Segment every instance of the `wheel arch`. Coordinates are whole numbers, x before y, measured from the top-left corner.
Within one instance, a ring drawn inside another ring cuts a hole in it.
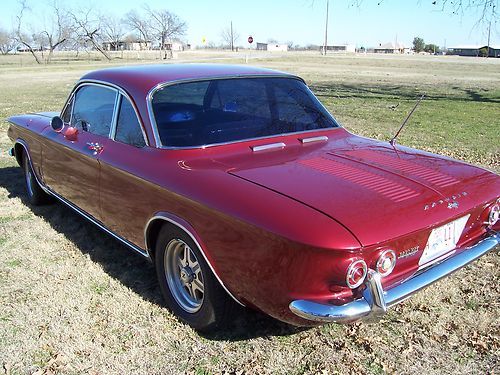
[[[49,193],[45,185],[42,181],[40,177],[37,173],[34,167],[29,148],[27,142],[20,138],[15,140],[14,149],[15,157],[17,162],[22,169],[23,165],[23,153],[27,154],[29,164],[33,174],[37,182],[40,187],[44,192]]]
[[[246,306],[241,302],[229,291],[215,270],[211,262],[207,256],[203,245],[201,239],[197,234],[193,227],[185,220],[167,212],[157,212],[147,223],[144,230],[145,244],[146,248],[152,259],[154,259],[155,253],[156,241],[161,230],[165,225],[175,229],[180,230],[189,236],[193,241],[200,251],[213,274],[226,293],[241,306]]]
[[[14,146],[14,151],[16,160],[18,164],[18,165],[22,167],[22,162],[23,162],[22,158],[22,154],[25,153],[28,157],[31,167],[32,165],[31,158],[27,144],[24,140],[20,139],[17,139]]]

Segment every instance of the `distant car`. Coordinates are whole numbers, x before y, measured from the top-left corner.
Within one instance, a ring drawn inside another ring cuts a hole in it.
[[[10,117],[9,136],[15,144],[11,152],[24,169],[29,202],[36,205],[55,197],[156,265],[159,284],[168,307],[182,320],[198,330],[214,329],[229,321],[235,302],[264,312],[277,319],[296,325],[313,325],[322,322],[347,323],[378,316],[416,292],[482,256],[498,244],[500,177],[489,171],[441,156],[353,135],[340,126],[299,77],[275,71],[243,66],[189,64],[114,68],[88,73],[74,87],[61,113],[38,113]]]

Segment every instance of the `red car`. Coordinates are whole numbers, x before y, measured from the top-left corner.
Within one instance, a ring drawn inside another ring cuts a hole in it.
[[[488,252],[498,244],[500,177],[488,171],[456,160],[381,141],[364,138],[348,133],[326,110],[299,77],[275,71],[243,66],[187,64],[114,68],[88,73],[76,85],[60,113],[39,113],[10,117],[9,137],[15,144],[11,152],[24,169],[30,203],[41,204],[55,197],[155,264],[161,291],[170,309],[182,320],[199,330],[215,329],[229,320],[235,302],[264,312],[277,319],[296,325],[311,325],[326,322],[346,323],[382,315],[387,309]]]

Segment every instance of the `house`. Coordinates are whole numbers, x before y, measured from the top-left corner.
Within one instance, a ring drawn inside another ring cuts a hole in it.
[[[463,45],[460,46],[448,48],[448,53],[453,55],[464,56],[469,56],[476,57],[481,56],[480,49],[488,49],[488,46],[484,45]],[[488,57],[500,57],[500,45],[489,45],[489,52]]]
[[[261,43],[257,42],[256,49],[258,50],[276,52],[284,52],[288,51],[288,45],[286,44],[265,43]]]
[[[165,42],[164,47],[165,50],[175,51],[180,52],[178,51],[183,51],[187,49],[190,49],[190,45],[189,44],[185,44],[182,42],[178,40],[172,40],[174,41],[169,41]]]
[[[334,52],[353,53],[355,52],[355,47],[354,45],[344,44],[340,44],[338,45],[327,45],[326,48],[327,52],[329,51]],[[322,51],[324,50],[324,46],[320,46],[320,51]]]
[[[374,48],[374,53],[396,54],[404,54],[406,49],[405,48],[403,44],[396,42],[391,42],[387,43],[379,43],[379,46],[375,47]]]
[[[135,51],[147,50],[151,49],[151,41],[131,40],[123,40],[121,41],[106,41],[102,43],[102,46],[105,51],[124,51],[122,50]]]

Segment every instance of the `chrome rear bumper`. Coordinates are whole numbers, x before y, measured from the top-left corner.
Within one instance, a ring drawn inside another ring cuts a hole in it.
[[[322,322],[351,323],[361,319],[371,319],[376,318],[384,314],[388,308],[408,298],[415,293],[472,262],[497,246],[499,241],[499,236],[495,233],[463,251],[427,269],[421,273],[386,291],[382,287],[380,274],[370,269],[365,282],[365,288],[363,292],[363,297],[343,305],[334,305],[305,300],[296,300],[290,303],[289,307],[292,312],[301,317],[308,320]]]

